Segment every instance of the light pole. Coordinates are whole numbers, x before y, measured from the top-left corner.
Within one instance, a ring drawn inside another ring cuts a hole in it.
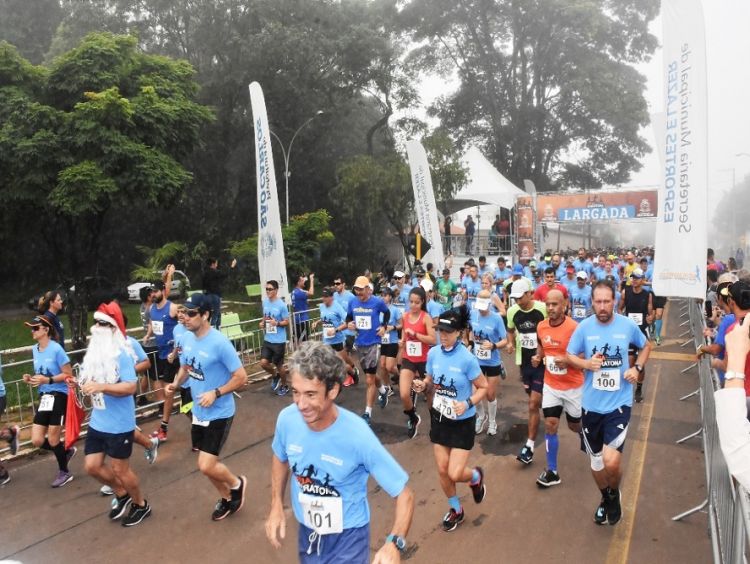
[[[281,148],[284,160],[285,191],[286,207],[286,225],[289,226],[289,178],[290,176],[289,165],[292,147],[295,139],[302,129],[306,127],[310,123],[317,117],[325,113],[319,109],[313,116],[308,119],[295,131],[287,148],[285,148],[283,143],[276,133],[274,131],[270,130],[271,135],[277,140]]]

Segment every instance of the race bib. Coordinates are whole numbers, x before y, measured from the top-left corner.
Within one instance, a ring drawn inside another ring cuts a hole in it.
[[[161,336],[164,334],[164,325],[163,321],[159,321],[153,320],[151,322],[154,335]]]
[[[335,534],[343,532],[343,501],[341,497],[322,497],[305,494],[300,492],[298,495],[298,500],[301,506],[303,513],[305,526],[313,530],[320,535]]]
[[[355,316],[355,325],[358,330],[370,330],[372,327],[372,318],[369,316]]]
[[[475,344],[475,353],[476,357],[480,360],[490,360],[492,351],[489,349],[483,349],[480,344]]]
[[[458,418],[453,405],[453,399],[438,394],[434,394],[432,407],[444,417],[454,420]]]
[[[641,326],[643,323],[643,314],[641,313],[629,313],[628,316],[630,319],[636,323],[636,325]]]
[[[385,332],[381,338],[381,344],[390,344],[390,334],[389,332]]]
[[[336,329],[330,324],[324,324],[324,332],[326,337],[328,338],[332,338],[334,337],[336,333]]]
[[[414,357],[418,357],[422,355],[422,343],[419,341],[406,341],[406,352],[407,356]]]
[[[103,393],[96,393],[91,395],[92,407],[95,409],[100,410],[104,410],[106,407],[105,401]]]
[[[582,318],[586,317],[586,308],[582,306],[574,306],[573,311],[573,317],[578,318]]]
[[[549,373],[555,375],[563,375],[567,374],[567,367],[563,367],[555,363],[554,357],[545,357],[545,361],[546,367]]]
[[[528,349],[532,349],[536,350],[538,341],[537,340],[537,333],[520,333],[520,340],[521,348]]]
[[[594,389],[602,391],[616,391],[620,389],[620,369],[605,369],[594,372],[593,379],[593,385]]]
[[[202,427],[208,427],[210,423],[210,421],[206,421],[198,419],[195,415],[194,413],[192,416],[192,424],[195,425]]]
[[[45,394],[41,396],[38,411],[43,412],[48,412],[53,410],[55,396],[51,394]]]
[[[276,325],[272,325],[269,321],[266,321],[265,326],[265,330],[266,334],[277,334],[277,327]]]

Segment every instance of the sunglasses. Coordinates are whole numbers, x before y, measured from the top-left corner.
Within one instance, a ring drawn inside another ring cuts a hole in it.
[[[333,284],[336,286],[338,286],[342,285],[342,282],[334,282]]]
[[[41,329],[43,327],[40,325],[36,325],[38,326],[34,326],[30,327],[30,329],[32,333],[37,331]]]
[[[265,288],[265,291],[268,292],[272,292],[276,290],[276,289],[272,287],[269,287]]]
[[[191,318],[192,318],[200,314],[200,310],[198,309],[189,309],[191,310],[186,310],[185,309],[184,314]]]
[[[94,323],[96,323],[96,325],[104,327],[111,327],[113,326],[109,323],[105,321],[98,320]]]

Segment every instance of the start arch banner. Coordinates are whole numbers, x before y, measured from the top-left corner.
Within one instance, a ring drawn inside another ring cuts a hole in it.
[[[540,192],[537,196],[537,213],[539,222],[609,222],[618,220],[639,219],[656,219],[658,210],[657,190],[617,191],[616,192],[563,193],[545,194]]]

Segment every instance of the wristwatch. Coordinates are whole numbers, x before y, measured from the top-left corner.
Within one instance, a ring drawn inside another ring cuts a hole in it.
[[[644,369],[645,368],[641,365],[636,363],[634,366],[639,373],[643,373]]]
[[[745,374],[742,372],[732,371],[729,371],[725,372],[725,380],[735,380],[733,379],[741,380],[745,380]]]
[[[402,537],[397,535],[389,534],[386,538],[386,543],[393,543],[402,554],[405,550],[406,546],[406,540]]]

